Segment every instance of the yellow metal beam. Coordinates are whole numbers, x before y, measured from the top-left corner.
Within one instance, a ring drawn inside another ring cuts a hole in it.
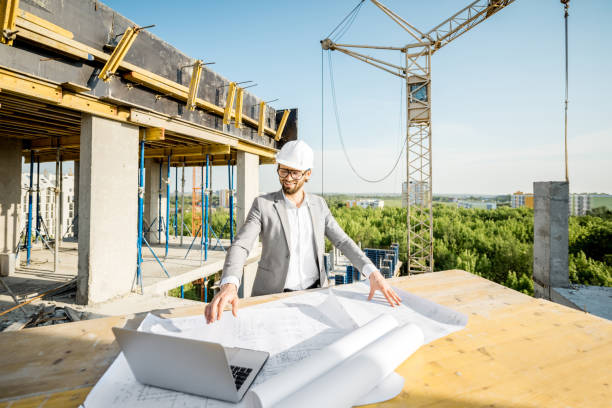
[[[139,128],[139,134],[140,140],[149,141],[161,141],[165,140],[165,128]]]
[[[19,30],[17,36],[51,49],[74,58],[86,60],[94,59],[105,62],[107,66],[111,56],[101,51],[74,40],[49,28],[53,25],[38,17],[38,25],[17,15],[16,25]],[[125,79],[142,85],[147,88],[154,90],[182,101],[188,101],[190,89],[178,83],[129,63],[121,60],[117,67],[130,72],[123,75]],[[196,97],[194,102],[197,107],[223,117],[225,116],[225,109],[205,100]],[[259,121],[248,116],[242,114],[242,122],[254,128],[258,128]],[[276,136],[276,131],[264,125],[262,134],[266,134],[272,136]]]
[[[67,90],[79,93],[87,92],[91,91],[91,89],[85,86],[71,82],[62,82],[61,87]]]
[[[110,80],[119,67],[125,56],[134,42],[140,30],[137,26],[127,28],[118,44],[107,61],[98,77],[106,82]]]
[[[61,86],[37,79],[27,75],[14,72],[0,67],[0,88],[4,92],[17,94],[30,98],[74,110],[88,113],[123,122],[127,122],[129,117],[129,110],[124,109],[101,101],[91,96],[66,92],[64,93]]]
[[[236,146],[237,142],[236,138],[230,137],[219,131],[200,126],[178,119],[172,119],[156,114],[135,109],[131,109],[130,117],[130,121],[145,127],[163,127],[166,131],[180,134],[203,140],[209,142],[232,146]]]
[[[281,119],[281,121],[277,129],[275,139],[277,141],[279,141],[282,135],[282,133],[286,124],[290,112],[289,110],[285,110]]]
[[[275,158],[271,158],[259,156],[260,161],[260,165],[267,164],[276,164],[276,160]]]
[[[186,87],[163,78],[161,81],[155,74],[149,75],[144,72],[132,71],[123,75],[124,78],[128,80],[142,85],[148,88],[183,101],[187,101],[189,93],[189,89]],[[196,106],[221,116],[224,114],[224,109],[200,98],[195,98],[195,102]]]
[[[234,99],[236,87],[236,82],[230,82],[229,87],[228,94],[225,106],[223,118],[223,124],[227,125],[230,124],[234,102]]]
[[[226,154],[230,154],[231,150],[230,146],[224,145],[217,145],[207,146],[197,145],[199,146],[177,147],[168,148],[148,149],[145,150],[145,158],[151,158],[166,157],[170,155],[175,158],[182,157],[200,156],[205,157],[206,154],[213,155]]]
[[[195,100],[196,100],[200,82],[203,65],[201,60],[197,60],[194,65],[191,79],[190,83],[188,96],[187,103],[187,108],[192,111],[195,110],[196,106]]]
[[[42,45],[47,48],[53,49],[64,55],[79,59],[88,60],[91,58],[89,52],[81,47],[79,43],[67,37],[65,37],[42,26],[33,23],[20,17],[17,18],[18,37],[23,38],[29,41]]]
[[[262,136],[264,132],[265,122],[265,101],[264,103],[263,101],[259,103],[259,112],[258,129],[258,133],[257,131],[258,136]]]
[[[145,70],[139,71],[132,71],[123,75],[124,78],[132,82],[138,83],[148,88],[180,100],[187,101],[189,89],[179,84],[153,74],[149,75]],[[225,115],[225,108],[216,105],[200,98],[196,98],[195,103],[197,107],[218,115],[224,117]],[[257,128],[260,122],[245,115],[242,115],[242,122]],[[262,133],[274,136],[276,131],[264,125]]]
[[[47,139],[38,139],[32,140],[30,145],[30,149],[24,149],[24,151],[35,150],[48,149],[60,147],[65,148],[78,148],[80,145],[80,136],[64,136],[57,138],[55,137]]]
[[[19,0],[0,0],[0,43],[8,45],[12,45],[15,38],[16,19],[18,12]]]
[[[71,39],[74,37],[73,33],[48,21],[26,11],[19,9],[18,12],[18,17],[19,17],[31,23],[39,26],[56,33],[64,37]]]
[[[272,148],[266,148],[256,145],[252,144],[242,141],[238,141],[236,149],[257,155],[261,157],[275,158],[277,150]]]
[[[236,101],[235,118],[235,127],[238,128],[242,128],[242,118],[243,98],[243,94],[244,90],[242,88],[238,88],[237,93]]]
[[[50,162],[55,162],[57,157],[57,151],[52,151],[39,154],[35,154],[35,161],[40,160],[41,163]],[[67,161],[80,160],[80,153],[73,151],[62,151],[60,157],[60,161]],[[23,155],[26,164],[30,162],[30,154],[28,153]]]

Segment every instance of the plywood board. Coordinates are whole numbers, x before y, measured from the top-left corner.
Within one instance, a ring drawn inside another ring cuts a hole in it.
[[[535,299],[463,271],[447,271],[415,276],[390,279],[390,283],[418,295],[468,314],[470,319],[465,329],[429,344],[418,351],[396,370],[406,379],[403,392],[395,399],[379,405],[393,407],[459,407],[480,408],[492,406],[525,408],[550,406],[595,407],[609,406],[611,400],[612,325],[610,321],[543,300]],[[77,406],[119,352],[109,328],[137,322],[128,316],[107,318],[25,330],[14,333],[0,333],[0,361],[7,362],[0,370],[0,395],[12,400],[18,399],[27,406]],[[161,315],[176,317],[203,313],[203,306],[176,309]],[[300,293],[296,292],[248,299],[240,304],[245,307]]]

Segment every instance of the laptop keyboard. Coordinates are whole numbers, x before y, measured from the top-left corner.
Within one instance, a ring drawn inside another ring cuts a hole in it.
[[[236,389],[239,390],[242,385],[251,372],[253,370],[250,368],[234,366],[230,366],[235,383]]]

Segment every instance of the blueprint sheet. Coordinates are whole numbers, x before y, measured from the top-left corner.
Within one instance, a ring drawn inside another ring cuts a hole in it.
[[[401,290],[394,288],[402,300],[402,306],[391,308],[380,292],[371,301],[367,301],[369,285],[357,283],[299,295],[239,310],[238,318],[234,318],[230,311],[226,311],[220,321],[207,326],[203,315],[180,318],[165,319],[149,314],[142,322],[139,330],[221,343],[227,347],[241,347],[270,352],[270,357],[252,386],[263,383],[296,362],[308,357],[315,351],[327,346],[382,314],[391,314],[400,324],[413,323],[423,331],[425,344],[462,328],[467,324],[467,316]],[[92,390],[83,404],[85,408],[108,407],[204,407],[208,408],[238,406],[248,407],[247,400],[235,404],[143,385],[135,379],[124,356],[121,352],[116,359]]]

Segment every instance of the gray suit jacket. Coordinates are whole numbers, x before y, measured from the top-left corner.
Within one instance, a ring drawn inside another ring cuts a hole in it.
[[[262,253],[252,291],[254,296],[276,293],[283,291],[288,271],[290,252],[289,240],[290,234],[284,197],[281,190],[260,196],[255,199],[244,223],[227,253],[224,265],[222,278],[233,276],[241,280],[245,261],[257,237],[261,237],[262,247]],[[325,237],[348,258],[353,265],[361,271],[365,265],[371,262],[354,242],[341,228],[332,215],[324,199],[318,196],[306,193],[305,202],[309,209],[312,218],[316,253],[319,271],[321,286],[329,285],[323,262],[323,254],[325,247]]]

